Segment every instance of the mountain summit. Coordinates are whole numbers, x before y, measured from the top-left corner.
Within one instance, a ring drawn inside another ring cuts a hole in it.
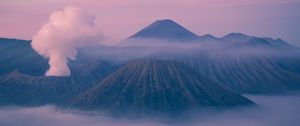
[[[195,34],[190,31],[179,24],[169,19],[165,19],[163,20],[158,20],[148,26],[144,28],[140,31],[133,35],[134,36],[129,37],[129,39],[133,38],[152,39],[174,40],[181,41],[189,41],[196,40],[198,37],[199,36]]]

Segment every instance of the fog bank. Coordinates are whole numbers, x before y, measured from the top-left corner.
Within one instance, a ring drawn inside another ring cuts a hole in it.
[[[204,114],[198,115],[197,114],[189,118],[182,121],[178,121],[160,118],[158,119],[144,119],[138,120],[116,119],[95,114],[83,114],[83,112],[72,110],[61,110],[57,109],[53,106],[47,106],[31,108],[9,107],[2,107],[0,110],[0,125],[3,126],[100,126],[169,126],[187,126],[185,125],[194,126],[242,126],[297,126],[300,122],[300,114],[299,116],[300,108],[300,97],[299,93],[281,96],[260,96],[248,95],[248,97],[257,103],[261,107],[257,108],[236,109],[219,112],[209,112]]]

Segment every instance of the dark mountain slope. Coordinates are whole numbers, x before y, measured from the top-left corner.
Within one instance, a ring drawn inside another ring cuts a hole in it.
[[[117,67],[110,63],[102,61],[96,65],[98,66],[93,67],[92,71],[86,71],[82,73],[68,77],[52,77],[38,76],[34,76],[23,74],[17,71],[11,72],[10,74],[4,75],[0,77],[0,105],[26,105],[30,106],[34,105],[57,104],[66,104],[65,102],[72,97],[76,96],[87,89],[88,89],[95,85],[114,71]],[[76,67],[75,71],[76,70],[82,71]]]
[[[221,39],[225,41],[232,42],[234,42],[239,45],[242,45],[250,47],[261,47],[268,46],[284,48],[295,48],[295,47],[289,44],[285,41],[281,39],[275,39],[277,40],[267,37],[259,37],[251,36],[240,33],[231,33],[229,34],[224,36],[219,39]]]
[[[31,48],[30,41],[22,40],[10,39],[0,38],[0,76],[11,72],[17,69],[21,72],[24,73],[32,75],[43,75],[49,67],[48,62],[48,61],[38,54]]]
[[[273,45],[276,46],[281,47],[292,48],[296,48],[294,47],[285,41],[281,39],[275,39],[267,37],[262,38],[267,41]]]
[[[129,62],[96,86],[77,97],[74,101],[73,106],[85,109],[99,109],[110,112],[126,114],[130,113],[136,115],[154,112],[173,113],[191,109],[197,109],[205,107],[228,107],[253,104],[251,101],[237,94],[202,76],[193,70],[181,63],[171,61],[153,60],[135,60]]]
[[[160,57],[161,59],[176,60],[182,62],[191,67],[201,74],[214,80],[222,83],[240,93],[273,93],[287,91],[287,90],[300,88],[300,57],[294,54],[295,52],[282,51],[278,52],[273,50],[273,51],[266,49],[259,50],[254,48],[250,49],[248,47],[248,50],[244,49],[238,50],[217,50],[205,51],[193,54],[169,54],[167,53],[163,54],[159,53],[151,57]]]

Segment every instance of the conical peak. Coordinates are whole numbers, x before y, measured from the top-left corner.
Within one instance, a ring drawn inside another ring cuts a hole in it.
[[[173,40],[183,41],[186,40],[194,40],[198,38],[198,36],[182,26],[174,21],[169,19],[165,19],[161,20],[158,20],[154,22],[132,36],[129,38],[137,38],[156,39]]]

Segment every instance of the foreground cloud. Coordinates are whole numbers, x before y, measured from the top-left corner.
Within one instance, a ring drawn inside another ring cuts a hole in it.
[[[33,38],[31,45],[39,54],[49,59],[49,63],[50,67],[46,74],[48,76],[68,76],[71,74],[69,68],[67,64],[69,59],[74,60],[76,59],[77,52],[77,48],[94,44],[100,41],[104,38],[103,36],[95,26],[95,17],[87,12],[72,6],[70,6],[61,11],[56,11],[51,14],[49,20],[39,31]]]
[[[65,110],[61,111],[52,106],[48,106],[32,108],[26,108],[10,107],[0,108],[0,125],[3,126],[296,126],[300,124],[299,115],[300,107],[299,94],[295,95],[283,96],[247,96],[251,99],[260,105],[260,108],[237,109],[229,110],[221,112],[212,112],[212,111],[199,115],[197,114],[188,119],[180,121],[176,120],[177,121],[161,118],[157,119],[137,120],[115,119],[95,114],[83,114],[82,112]]]

